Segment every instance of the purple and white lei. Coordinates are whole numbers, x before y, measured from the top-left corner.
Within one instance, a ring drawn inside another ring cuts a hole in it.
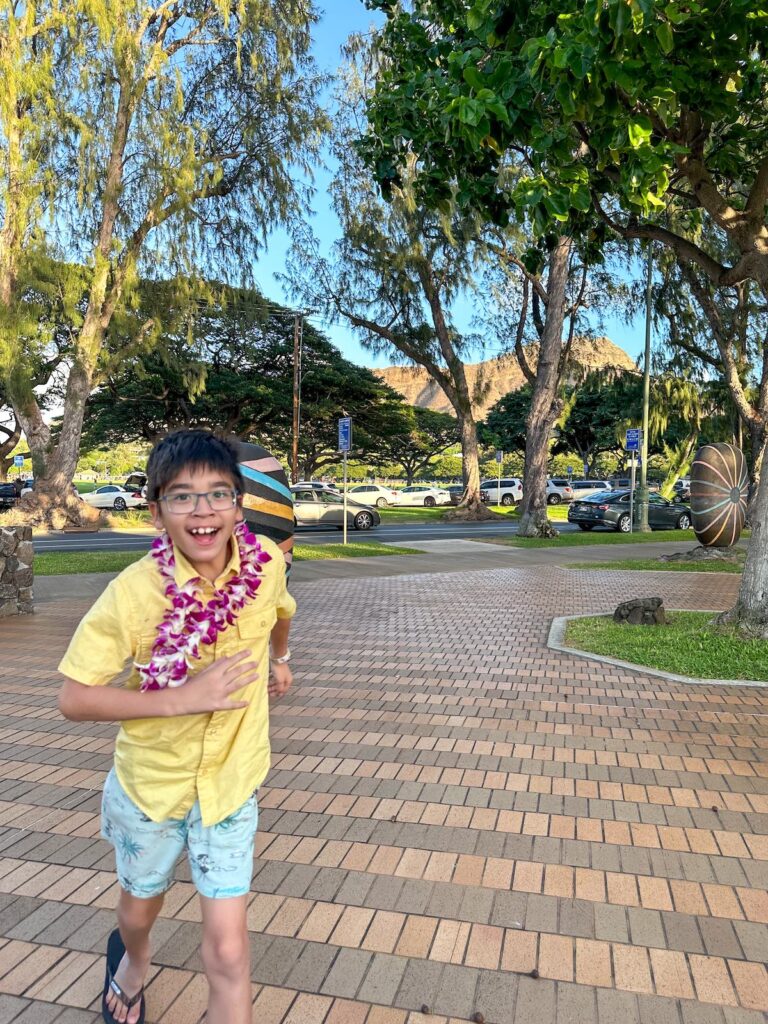
[[[236,622],[238,612],[255,595],[261,583],[262,566],[271,560],[271,556],[264,551],[245,523],[241,522],[235,528],[234,535],[239,548],[240,570],[204,605],[197,594],[200,578],[196,577],[179,586],[174,577],[175,558],[173,542],[166,533],[153,541],[151,553],[166,583],[165,594],[171,602],[158,629],[150,661],[145,665],[135,664],[140,678],[142,691],[182,686],[186,681],[192,662],[200,657],[200,644],[213,645],[219,633]]]

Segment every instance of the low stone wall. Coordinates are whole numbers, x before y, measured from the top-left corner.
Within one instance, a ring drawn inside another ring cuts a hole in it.
[[[0,528],[0,618],[21,614],[33,613],[33,555],[32,528],[28,526]]]

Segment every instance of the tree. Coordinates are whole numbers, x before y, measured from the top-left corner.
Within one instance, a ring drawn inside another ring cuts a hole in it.
[[[395,186],[416,151],[421,169],[414,186],[420,198],[432,207],[452,201],[490,221],[504,224],[512,211],[528,210],[539,229],[589,229],[597,242],[606,229],[625,239],[657,239],[714,288],[732,287],[751,279],[768,298],[768,123],[764,117],[768,86],[768,19],[748,0],[650,0],[640,3],[570,0],[463,4],[458,0],[416,0],[408,11],[385,0],[368,1],[390,14],[382,44],[382,71],[369,110],[372,127],[360,147],[386,191]],[[736,613],[740,621],[768,630],[768,475],[763,475],[753,511],[753,532]],[[704,222],[725,240],[734,257],[724,261],[703,242],[698,228]],[[527,171],[509,185],[508,165],[526,147]],[[589,225],[593,209],[602,218],[602,232]]]
[[[246,0],[234,6],[214,0],[168,0],[150,5],[135,0],[116,3],[54,6],[56,32],[29,33],[18,41],[16,65],[28,70],[36,61],[49,71],[50,94],[57,96],[58,134],[48,148],[37,147],[39,184],[20,189],[39,198],[36,205],[27,202],[27,235],[69,254],[84,270],[84,291],[68,298],[67,311],[78,313],[70,341],[61,426],[55,439],[27,381],[28,330],[18,330],[24,311],[23,273],[12,268],[0,284],[0,302],[4,310],[4,368],[12,402],[30,446],[38,484],[34,497],[43,509],[56,509],[65,501],[72,516],[80,511],[67,486],[75,469],[86,399],[105,371],[105,343],[113,318],[132,306],[140,270],[164,268],[188,283],[178,300],[196,298],[199,272],[213,268],[243,267],[272,224],[292,216],[299,196],[291,174],[292,166],[305,165],[327,120],[315,102],[319,81],[309,56],[309,30],[315,16],[310,3]],[[49,124],[46,96],[28,88],[23,119],[6,103],[0,110],[3,159],[10,173],[17,152],[32,153],[38,116]],[[124,355],[153,342],[161,323],[157,317],[140,324]],[[48,199],[42,185],[49,186],[51,223],[45,239],[39,211]],[[22,252],[21,229],[7,251]],[[34,281],[35,265],[29,260],[26,278]],[[6,26],[18,5],[6,5]],[[21,155],[17,162],[30,175],[29,163]],[[110,363],[122,355],[112,350]]]
[[[83,439],[90,448],[141,439],[154,443],[171,429],[202,426],[253,439],[287,455],[291,448],[293,397],[293,328],[289,311],[269,303],[254,291],[216,287],[220,302],[205,305],[187,320],[185,331],[161,334],[150,353],[139,353],[119,367],[92,396],[87,409]],[[406,435],[411,423],[410,410],[396,393],[371,372],[348,361],[310,322],[303,331],[302,415],[299,452],[303,475],[337,462],[337,418],[344,412],[354,417],[354,455],[377,460],[394,438]],[[150,285],[144,291],[149,304],[167,301],[167,288]],[[113,343],[120,351],[123,342],[118,336]],[[147,312],[141,308],[135,313],[140,320]]]
[[[387,462],[395,463],[402,467],[406,477],[406,484],[411,485],[418,474],[427,468],[432,460],[460,442],[460,434],[457,420],[452,416],[429,409],[418,407],[406,407],[409,426],[406,431],[390,435],[384,442],[383,459]]]
[[[354,146],[374,64],[366,43],[353,37],[348,47],[349,60],[339,92],[331,148],[339,168],[328,191],[343,232],[327,257],[322,254],[309,228],[296,240],[288,275],[295,294],[333,319],[355,327],[367,347],[424,368],[446,394],[460,426],[466,492],[462,501],[470,517],[486,518],[489,514],[480,500],[477,431],[475,408],[482,395],[482,387],[470,387],[464,361],[479,339],[459,332],[451,316],[452,305],[461,293],[471,293],[475,281],[473,261],[478,252],[476,227],[470,219],[442,217],[415,205],[407,186],[394,190],[389,203],[382,202],[370,171],[358,158]]]
[[[655,290],[654,303],[656,318],[663,330],[667,365],[677,372],[709,382],[708,387],[712,393],[711,375],[716,374],[722,382],[725,393],[718,401],[721,409],[726,396],[730,399],[733,426],[731,440],[740,447],[746,448],[749,459],[753,501],[756,494],[768,433],[768,316],[758,288],[753,281],[745,281],[729,289],[715,289],[714,285],[692,267],[665,253],[661,260],[661,282]]]

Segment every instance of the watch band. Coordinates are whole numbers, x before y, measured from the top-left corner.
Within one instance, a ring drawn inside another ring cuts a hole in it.
[[[289,648],[284,655],[280,657],[271,656],[270,659],[273,664],[283,664],[288,663],[291,659],[291,653]]]

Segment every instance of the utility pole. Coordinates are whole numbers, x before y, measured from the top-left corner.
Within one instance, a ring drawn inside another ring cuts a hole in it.
[[[653,240],[648,239],[647,269],[645,343],[643,389],[643,408],[640,475],[640,485],[637,490],[638,532],[650,532],[648,517],[649,492],[647,482],[648,454],[650,386],[651,336],[653,255]]]
[[[294,484],[298,482],[298,452],[299,446],[300,412],[301,364],[302,323],[303,315],[297,311],[294,315],[293,383],[292,451],[291,468],[291,482]]]

